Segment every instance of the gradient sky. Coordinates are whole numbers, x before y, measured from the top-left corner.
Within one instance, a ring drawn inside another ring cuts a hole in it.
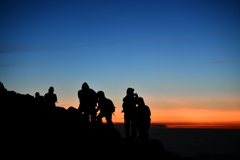
[[[91,88],[97,91],[101,90],[105,92],[106,97],[111,99],[117,108],[113,122],[123,122],[123,115],[121,111],[122,99],[126,94],[126,89],[130,87],[134,88],[136,93],[143,98],[152,111],[152,122],[179,124],[197,123],[206,124],[226,124],[240,126],[240,8],[240,1],[236,0],[123,0],[50,0],[2,0],[0,6],[0,80],[8,90],[13,90],[19,93],[33,95],[37,92],[44,96],[50,86],[54,86],[58,99],[57,106],[67,107],[72,106],[77,108],[79,104],[77,93],[81,88],[83,82],[87,82]]]

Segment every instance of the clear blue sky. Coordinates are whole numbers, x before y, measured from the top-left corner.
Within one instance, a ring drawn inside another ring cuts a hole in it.
[[[150,97],[166,97],[174,99],[176,97],[214,97],[218,96],[239,98],[233,103],[240,109],[240,1],[236,0],[123,0],[50,0],[2,0],[0,5],[0,80],[8,90],[13,90],[19,93],[34,95],[38,91],[43,96],[52,85],[58,97],[58,105],[66,107],[78,105],[77,91],[81,88],[82,83],[86,82],[96,91],[103,90],[108,98],[112,99],[116,105],[120,107],[127,88],[131,87],[153,107],[165,107],[150,101]]]

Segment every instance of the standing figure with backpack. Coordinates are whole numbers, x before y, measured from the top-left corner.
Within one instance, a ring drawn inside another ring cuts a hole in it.
[[[136,116],[136,107],[138,99],[138,95],[135,93],[133,88],[128,88],[127,90],[127,94],[123,99],[123,106],[122,104],[123,109],[122,112],[124,112],[124,120],[125,134],[127,139],[131,138],[133,140],[135,140],[135,139],[137,135],[137,131]],[[131,127],[131,137],[130,136],[130,125]]]
[[[110,99],[106,98],[104,93],[103,91],[99,91],[98,93],[97,91],[98,102],[97,111],[100,110],[100,112],[97,116],[97,120],[98,124],[102,124],[103,122],[102,123],[102,118],[105,117],[106,119],[107,124],[111,125],[112,126],[113,126],[112,117],[113,112],[115,112],[115,107],[113,103]]]

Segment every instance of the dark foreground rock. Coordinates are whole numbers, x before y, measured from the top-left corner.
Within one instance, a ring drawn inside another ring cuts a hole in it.
[[[187,158],[183,158],[175,153],[166,151],[160,141],[156,140],[150,140],[146,142],[135,141],[127,140],[121,137],[117,129],[112,126],[105,124],[93,126],[90,124],[84,123],[81,116],[75,108],[71,107],[66,110],[65,108],[57,107],[51,110],[37,104],[33,96],[20,94],[13,91],[9,91],[1,84],[1,97],[2,105],[1,117],[3,117],[3,122],[1,126],[2,152],[9,159],[18,159],[22,158],[27,159],[75,159],[140,159],[145,158],[150,159],[175,160],[189,159]]]

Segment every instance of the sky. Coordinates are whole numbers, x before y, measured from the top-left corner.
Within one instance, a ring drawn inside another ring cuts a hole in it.
[[[240,12],[240,1],[236,0],[123,0],[80,0],[34,0],[2,0],[0,6],[0,80],[8,90],[12,90],[18,93],[34,95],[36,91],[43,95],[48,92],[48,87],[53,86],[58,98],[57,106],[65,107],[66,109],[71,106],[78,108],[79,104],[77,93],[85,81],[95,92],[103,90],[107,98],[111,99],[116,107],[116,111],[112,122],[123,122],[122,101],[128,87],[134,88],[136,93],[145,100],[146,105],[150,106],[152,123],[166,124],[169,128],[196,126],[215,126],[229,128],[240,128]]]

